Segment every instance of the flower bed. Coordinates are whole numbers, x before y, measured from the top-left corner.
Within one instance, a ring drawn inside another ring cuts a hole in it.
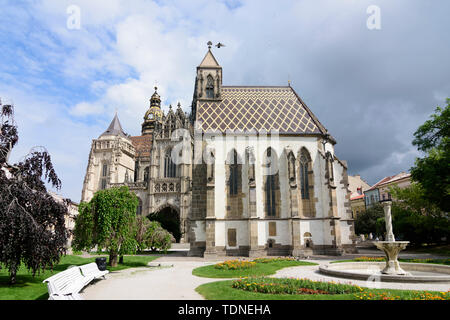
[[[257,263],[252,261],[234,260],[229,260],[224,262],[214,265],[215,269],[226,270],[237,270],[248,269],[254,267]]]
[[[260,277],[258,278],[242,278],[232,282],[232,288],[255,292],[273,294],[344,294],[362,292],[363,289],[355,285],[344,284],[332,282],[328,282],[314,281],[306,279],[282,278],[274,278]]]
[[[257,258],[253,260],[253,262],[260,263],[269,263],[273,262],[288,261],[296,261],[296,259],[291,257],[286,257],[284,258]]]
[[[411,296],[410,294],[409,300],[450,300],[450,291],[446,292],[433,292],[411,291]],[[354,295],[358,300],[402,300],[406,299],[399,296],[390,293],[382,292],[375,292],[377,293],[364,291]]]

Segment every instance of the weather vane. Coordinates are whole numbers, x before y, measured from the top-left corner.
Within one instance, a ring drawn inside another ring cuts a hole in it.
[[[219,42],[219,43],[215,45],[217,48],[225,47],[225,45]],[[213,44],[211,41],[208,41],[207,46],[208,44],[208,49],[212,49],[211,48]]]

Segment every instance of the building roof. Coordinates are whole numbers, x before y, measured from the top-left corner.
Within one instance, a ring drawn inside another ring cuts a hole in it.
[[[239,132],[255,130],[257,131],[264,130],[268,131],[273,130],[278,130],[280,134],[326,134],[327,130],[312,113],[311,111],[290,86],[283,86],[279,87],[273,86],[268,87],[258,86],[223,86],[221,92],[221,100],[217,101],[200,101],[197,109],[198,115],[197,119],[202,122],[202,128],[204,131],[225,132],[229,130]]]
[[[108,135],[112,135],[115,136],[119,135],[125,137],[127,137],[127,135],[123,130],[118,117],[118,115],[116,112],[115,116],[112,121],[108,128],[100,137]]]
[[[151,153],[152,143],[153,136],[151,134],[149,135],[136,136],[130,137],[130,138],[134,147],[135,147],[136,153],[137,156],[148,157],[149,157]]]
[[[220,68],[220,66],[212,53],[210,49],[209,49],[204,58],[198,67],[206,68],[210,67],[215,68]]]
[[[356,200],[364,198],[364,194],[360,195],[358,195],[350,198],[350,200]]]
[[[409,173],[401,172],[401,173],[391,176],[386,177],[382,179],[375,184],[369,189],[367,191],[382,187],[383,186],[394,182],[403,179],[408,178],[412,175]]]

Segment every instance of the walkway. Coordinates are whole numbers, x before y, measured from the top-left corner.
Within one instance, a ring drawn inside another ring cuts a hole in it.
[[[192,270],[198,267],[223,261],[224,258],[206,260],[202,258],[188,257],[184,254],[177,252],[157,259],[151,263],[160,263],[164,265],[173,265],[173,267],[137,268],[123,270],[119,272],[113,272],[107,275],[107,280],[101,280],[85,288],[81,295],[87,300],[198,300],[204,298],[194,290],[202,284],[222,280],[218,279],[203,278],[192,275]],[[274,277],[286,277],[305,278],[316,280],[331,281],[356,284],[362,287],[367,287],[374,284],[362,281],[338,278],[323,275],[318,273],[318,266],[300,266],[298,267],[286,268],[278,271]],[[404,284],[383,282],[375,284],[380,288],[445,291],[450,290],[450,284],[422,284],[408,283]],[[349,259],[363,255],[381,255],[381,252],[373,250],[360,250],[359,254],[338,257],[326,256],[312,256],[308,261],[325,264],[331,261]],[[438,256],[426,254],[414,254],[414,258],[434,258]],[[401,255],[401,258],[411,258],[409,254]],[[227,257],[227,259],[235,259],[238,257]]]

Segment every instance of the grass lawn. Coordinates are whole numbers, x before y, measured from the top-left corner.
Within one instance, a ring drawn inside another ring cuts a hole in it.
[[[41,282],[44,280],[57,273],[65,270],[70,266],[87,264],[88,263],[95,262],[96,257],[88,258],[83,258],[78,256],[68,255],[61,258],[60,263],[54,267],[54,271],[52,272],[47,270],[33,277],[31,273],[22,265],[17,274],[17,282],[14,286],[9,285],[9,275],[8,270],[4,268],[0,269],[0,300],[35,300],[48,299],[47,285]],[[117,271],[130,268],[141,267],[145,267],[149,262],[158,258],[160,256],[124,256],[124,263],[113,268],[108,266],[107,269],[111,272]]]
[[[409,251],[423,253],[428,253],[432,254],[450,256],[450,244],[445,244],[447,245],[429,245],[427,246],[425,245],[418,248],[411,248],[406,251]]]
[[[209,300],[362,300],[353,293],[345,294],[335,294],[331,295],[321,294],[272,294],[253,292],[232,288],[233,280],[229,280],[225,281],[221,281],[204,284],[196,288],[196,291],[206,299]],[[397,300],[410,300],[420,291],[415,291],[387,289],[365,289],[364,292],[368,297],[370,293],[375,295],[383,293],[395,296]]]
[[[257,263],[254,267],[246,269],[230,270],[217,269],[214,265],[211,265],[197,268],[192,271],[192,274],[196,276],[210,278],[236,278],[250,276],[257,276],[272,275],[282,268],[298,266],[305,266],[318,265],[314,263],[302,261],[297,261],[293,260],[291,261],[277,261],[265,263]]]

